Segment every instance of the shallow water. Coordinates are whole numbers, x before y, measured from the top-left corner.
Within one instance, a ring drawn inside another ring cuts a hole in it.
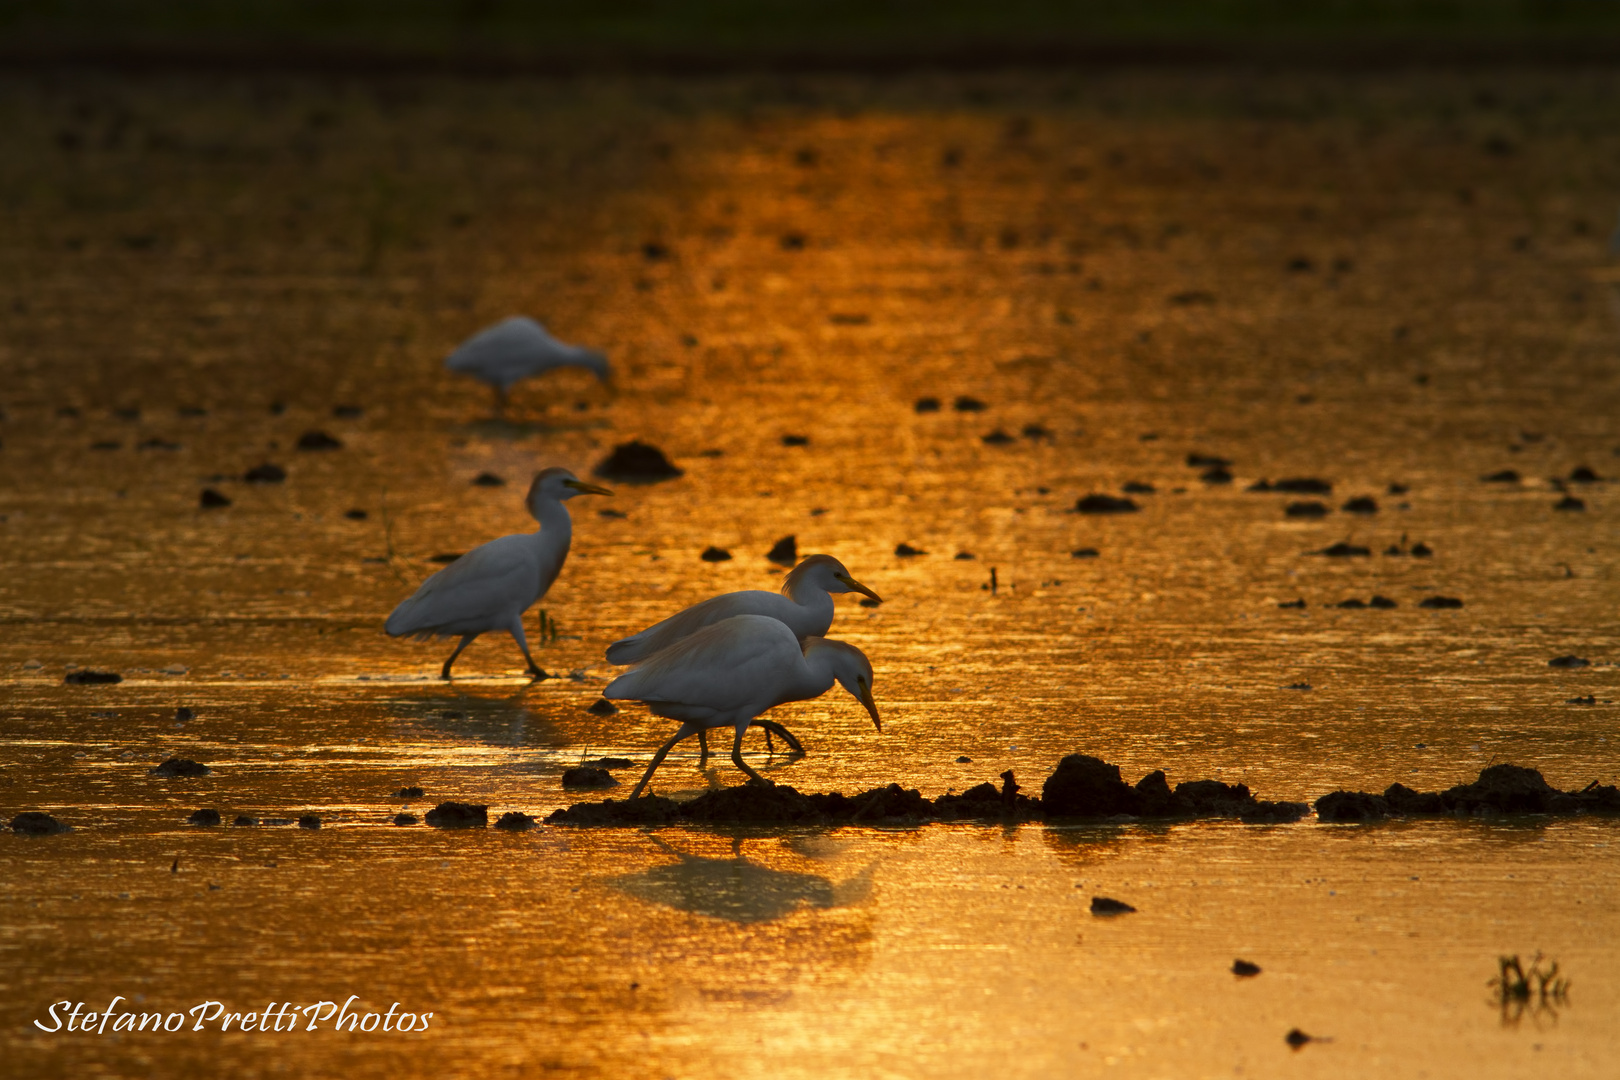
[[[753,763],[800,790],[856,790],[895,780],[933,796],[1013,771],[1033,790],[1065,753],[1089,752],[1141,774],[1247,782],[1261,798],[1311,800],[1333,789],[1446,788],[1501,760],[1536,767],[1561,789],[1615,780],[1613,485],[1567,481],[1575,467],[1617,472],[1614,275],[1602,264],[1612,201],[1611,77],[1577,73],[1363,78],[1183,74],[684,83],[322,83],[277,79],[4,83],[0,491],[0,808],[50,810],[76,831],[42,840],[0,835],[1,1042],[26,1075],[314,1074],[947,1075],[1214,1075],[1609,1076],[1616,1065],[1614,823],[1593,819],[1405,824],[793,831],[442,832],[390,826],[400,787],[537,815],[571,802],[561,770],[604,752],[646,760],[670,727],[635,706],[607,719],[585,712],[612,673],[602,647],[696,599],[780,581],[764,554],[780,536],[837,556],[886,603],[841,601],[833,632],[872,656],[883,732],[842,692],[776,711],[811,753]],[[631,437],[657,443],[687,472],[678,480],[574,501],[575,546],[544,608],[561,629],[536,655],[559,678],[530,687],[511,641],[490,634],[465,653],[451,686],[434,679],[448,647],[386,639],[380,621],[448,553],[527,527],[520,494],[537,467],[588,468]],[[144,996],[150,1009],[344,998],[436,1014],[427,1034],[44,1035],[30,1026],[54,1000]],[[486,394],[436,366],[466,332],[516,310],[607,351],[620,372],[611,390],[565,372],[519,389],[508,423],[489,422]],[[1568,1004],[1514,1020],[1489,1001],[1497,955],[1541,951],[1574,980]],[[1326,518],[1284,517],[1300,496],[1245,491],[1257,479],[1330,479]],[[274,819],[319,813],[325,826],[194,829],[183,821],[202,806]],[[654,782],[667,795],[739,780],[727,762],[703,775],[683,747]],[[1078,515],[1076,498],[1151,483],[1133,515]],[[212,777],[161,781],[146,771],[170,753],[209,763]],[[1230,458],[1233,484],[1204,484],[1188,453]],[[72,664],[123,672],[118,686],[63,686]],[[1086,911],[1097,892],[1140,908],[1108,921]],[[287,468],[281,485],[233,480],[264,460]],[[292,448],[312,428],[342,440],[335,452]],[[1339,540],[1369,547],[1366,558],[1313,555]],[[1241,982],[1226,971],[1239,955],[1265,970]],[[1377,499],[1371,516],[1337,509],[1357,494]],[[1332,608],[1380,594],[1394,610]],[[1290,1027],[1333,1040],[1289,1049]],[[197,510],[205,485],[234,505]]]

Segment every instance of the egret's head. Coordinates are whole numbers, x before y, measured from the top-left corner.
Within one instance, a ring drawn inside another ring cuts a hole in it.
[[[541,500],[565,501],[579,494],[612,495],[610,490],[579,480],[570,470],[559,467],[550,467],[539,472],[532,482],[527,501],[532,509]]]
[[[814,586],[830,593],[858,592],[880,603],[882,599],[869,588],[854,579],[840,561],[830,555],[817,554],[806,557],[787,575],[781,588],[783,594],[793,597],[797,589],[803,586]]]
[[[832,671],[836,680],[867,709],[877,730],[881,732],[881,722],[873,696],[873,668],[865,655],[859,648],[844,642],[813,637],[806,639],[805,653],[808,658],[815,651],[830,657]]]

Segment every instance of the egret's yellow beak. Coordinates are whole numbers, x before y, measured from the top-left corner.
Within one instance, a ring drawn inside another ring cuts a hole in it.
[[[562,481],[563,485],[583,494],[591,494],[609,496],[614,494],[611,490],[595,485],[572,479]]]
[[[870,688],[863,679],[857,679],[857,685],[860,692],[858,696],[860,701],[870,714],[876,729],[880,734],[882,730],[878,711]]]
[[[837,574],[835,578],[851,590],[862,594],[881,604],[883,600],[873,591],[846,574]]]

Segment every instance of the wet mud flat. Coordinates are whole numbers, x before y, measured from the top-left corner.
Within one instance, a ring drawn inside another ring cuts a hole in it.
[[[1123,781],[1118,766],[1080,754],[1067,756],[1045,781],[1040,798],[1022,794],[1011,770],[1003,774],[1001,786],[988,782],[931,800],[896,783],[848,796],[840,792],[804,794],[787,785],[748,784],[711,791],[684,801],[657,796],[576,804],[546,816],[545,824],[582,827],[674,825],[917,825],[933,821],[969,821],[1009,823],[1169,822],[1231,817],[1253,825],[1289,824],[1301,820],[1314,809],[1307,803],[1256,799],[1246,785],[1210,780],[1183,782],[1171,789],[1163,770],[1154,770],[1132,786]],[[1336,790],[1316,800],[1314,810],[1322,823],[1372,822],[1388,818],[1467,817],[1514,815],[1573,816],[1583,814],[1620,815],[1620,787],[1594,782],[1577,791],[1558,791],[1534,770],[1504,763],[1486,768],[1475,781],[1438,792],[1419,792],[1395,782],[1380,795]]]

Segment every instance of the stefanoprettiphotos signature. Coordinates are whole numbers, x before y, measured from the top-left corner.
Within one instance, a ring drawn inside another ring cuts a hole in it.
[[[262,1012],[229,1012],[221,1001],[208,1000],[180,1012],[117,1011],[120,1003],[128,1000],[117,994],[101,1012],[85,1011],[86,1002],[60,1001],[50,1004],[47,1020],[34,1019],[34,1027],[48,1033],[67,1032],[76,1033],[169,1032],[210,1030],[252,1032],[313,1032],[319,1030],[403,1033],[427,1031],[434,1013],[399,1012],[400,1003],[394,1002],[385,1013],[363,1012],[349,1008],[359,997],[351,994],[343,1004],[325,1000],[302,1006],[289,1002],[268,1004]]]

